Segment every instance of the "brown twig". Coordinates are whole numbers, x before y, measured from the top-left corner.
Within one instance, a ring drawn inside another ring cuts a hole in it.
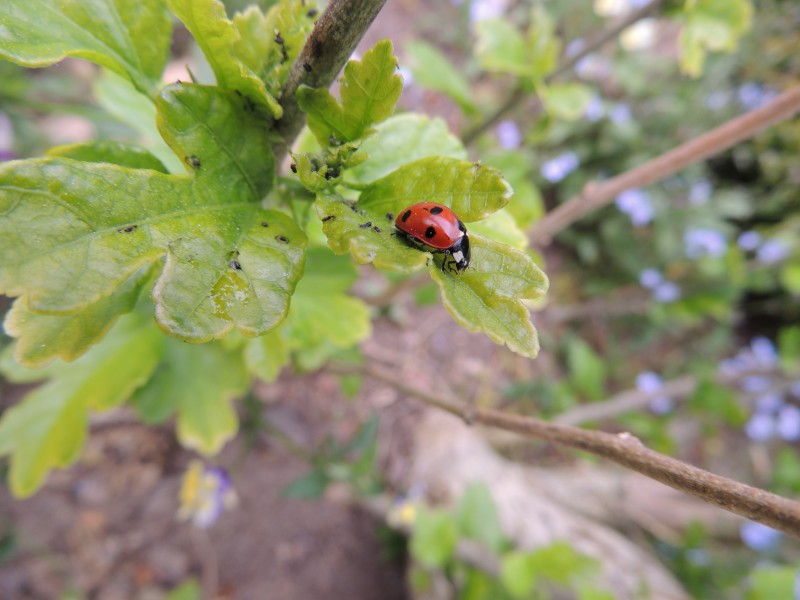
[[[655,0],[651,3],[630,13],[626,17],[591,39],[577,52],[568,56],[564,56],[558,66],[544,80],[549,82],[573,68],[579,61],[617,38],[627,28],[654,13],[663,4],[664,0]],[[529,94],[519,84],[510,94],[508,98],[493,112],[482,121],[464,133],[462,139],[465,145],[471,144],[482,134],[494,125]]]
[[[316,88],[328,88],[353,52],[369,26],[385,4],[386,0],[332,0],[315,25],[290,73],[281,93],[279,100],[284,112],[282,118],[276,122],[275,128],[282,140],[274,149],[279,161],[300,131],[305,121],[305,116],[299,108],[296,97],[296,91],[301,84]]]
[[[768,104],[742,115],[635,168],[603,182],[589,182],[579,195],[569,199],[536,223],[530,233],[531,243],[546,244],[558,233],[587,214],[610,203],[623,191],[651,184],[677,172],[686,167],[723,151],[767,128],[792,116],[800,110],[800,84],[784,92]]]
[[[395,374],[375,365],[366,364],[359,366],[337,366],[331,368],[340,373],[359,373],[385,382],[407,395],[415,397],[430,405],[446,411],[463,419],[468,423],[478,423],[591,453],[603,457],[669,486],[738,515],[759,522],[796,537],[800,537],[800,503],[712,473],[648,449],[635,437],[629,434],[614,434],[562,425],[533,418],[508,414],[497,410],[469,406],[459,400],[443,398],[429,391],[417,388]]]

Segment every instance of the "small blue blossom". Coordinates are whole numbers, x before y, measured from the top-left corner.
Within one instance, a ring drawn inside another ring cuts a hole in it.
[[[759,84],[754,82],[747,82],[740,87],[737,92],[737,97],[741,105],[747,110],[752,110],[772,100],[776,97],[777,93],[773,90],[766,88]]]
[[[653,291],[653,297],[657,302],[664,303],[671,303],[677,301],[681,296],[681,288],[673,282],[665,281],[656,286]]]
[[[548,181],[552,183],[556,183],[562,180],[579,166],[580,162],[578,156],[573,152],[567,151],[542,164],[540,171],[543,177]]]
[[[719,258],[727,251],[727,241],[722,233],[713,229],[703,228],[693,228],[687,230],[684,235],[684,241],[686,254],[688,258],[695,259],[706,257]]]
[[[711,182],[703,178],[702,180],[696,181],[691,185],[688,198],[690,204],[695,205],[701,205],[706,203],[709,199],[713,190]]]
[[[605,107],[599,96],[593,95],[585,106],[584,115],[588,121],[593,122],[599,121],[605,114]]]
[[[769,414],[777,412],[785,403],[785,399],[781,394],[772,392],[761,395],[757,400],[755,406],[755,411],[761,413]]]
[[[750,230],[742,233],[737,240],[737,244],[743,251],[753,251],[758,248],[762,241],[762,237],[758,232]]]
[[[636,388],[642,392],[649,395],[656,395],[663,387],[663,383],[661,377],[657,374],[651,371],[646,371],[638,374],[635,381]],[[656,414],[666,414],[673,410],[675,405],[672,399],[663,395],[658,395],[653,398],[650,403],[650,410]]]
[[[765,241],[758,250],[756,254],[756,259],[760,262],[767,265],[776,263],[782,261],[789,255],[790,249],[787,243],[779,239],[771,239]]]
[[[796,381],[791,384],[789,389],[791,394],[795,396],[796,398],[800,399],[800,380],[799,380],[797,381]]]
[[[662,274],[659,270],[652,268],[648,268],[639,273],[639,282],[644,287],[651,290],[664,281],[664,278]]]
[[[493,18],[500,17],[504,14],[506,7],[506,2],[503,0],[473,0],[470,5],[470,20],[472,23]]]
[[[763,552],[775,549],[779,543],[782,536],[781,532],[762,524],[751,521],[746,521],[740,525],[740,535],[743,542],[752,549],[758,552]]]
[[[632,120],[632,115],[629,105],[622,103],[617,103],[612,108],[609,114],[609,118],[614,124],[621,125],[628,123]]]
[[[615,203],[618,209],[629,216],[632,224],[637,227],[643,226],[651,222],[655,215],[655,211],[651,200],[648,194],[640,189],[631,189],[623,192],[616,198]]]
[[[762,375],[752,375],[741,379],[740,386],[743,391],[747,393],[754,394],[767,391],[771,385],[771,380],[769,377]]]
[[[521,145],[522,139],[522,134],[516,122],[512,120],[504,120],[497,125],[495,132],[500,146],[506,149],[516,149]]]
[[[771,340],[762,336],[758,336],[751,340],[750,348],[757,364],[762,367],[769,368],[777,366],[779,359],[779,355],[775,346]]]
[[[794,405],[785,405],[779,411],[777,417],[777,433],[782,439],[788,442],[794,442],[800,440],[800,408]]]
[[[412,71],[408,67],[400,66],[397,71],[401,77],[403,86],[404,89],[411,85],[414,80]]]
[[[576,38],[569,42],[565,50],[565,56],[573,56],[579,53],[585,48],[586,44],[585,40],[581,38]]]
[[[745,425],[744,430],[747,436],[752,440],[758,442],[763,442],[769,440],[775,434],[776,428],[776,423],[775,419],[772,415],[764,413],[755,413]]]

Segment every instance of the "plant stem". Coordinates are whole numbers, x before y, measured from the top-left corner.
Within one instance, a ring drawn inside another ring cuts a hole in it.
[[[276,122],[275,129],[283,140],[275,146],[275,153],[279,162],[300,131],[305,121],[305,116],[299,108],[296,97],[296,91],[301,84],[316,88],[328,88],[351,55],[366,31],[387,0],[332,0],[316,23],[290,73],[281,93],[279,101],[284,110],[282,118]]]
[[[654,0],[647,5],[632,12],[627,16],[593,38],[579,51],[574,54],[563,57],[559,64],[545,79],[546,83],[570,70],[582,59],[614,40],[626,29],[637,22],[653,14],[663,4],[664,0]],[[462,139],[464,144],[468,145],[475,141],[478,137],[494,125],[529,94],[519,85],[517,85],[506,100],[493,112],[482,121],[464,133]]]
[[[759,522],[796,537],[800,537],[800,503],[712,473],[648,449],[635,437],[628,433],[616,434],[582,429],[523,416],[507,414],[501,411],[470,406],[456,399],[445,399],[426,390],[417,388],[393,373],[375,365],[367,364],[359,366],[335,366],[334,371],[341,373],[359,373],[385,382],[406,394],[417,398],[430,405],[460,417],[470,424],[477,423],[517,433],[530,438],[541,439],[603,457],[671,487],[738,515]]]
[[[641,165],[606,181],[588,183],[581,193],[563,203],[534,225],[529,235],[531,242],[546,245],[558,233],[587,214],[610,203],[625,190],[645,186],[665,178],[692,164],[696,163],[725,150],[767,128],[792,116],[800,110],[800,84],[791,88],[764,106],[744,114]]]

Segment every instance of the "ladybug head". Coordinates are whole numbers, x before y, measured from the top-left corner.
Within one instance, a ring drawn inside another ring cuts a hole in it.
[[[465,233],[448,250],[448,254],[452,257],[452,261],[458,273],[464,270],[469,266],[471,258],[469,236]]]

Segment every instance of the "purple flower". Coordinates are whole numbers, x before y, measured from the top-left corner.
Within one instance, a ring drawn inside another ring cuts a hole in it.
[[[586,45],[585,40],[581,38],[576,38],[569,42],[565,50],[565,56],[573,56],[581,51]]]
[[[636,388],[646,394],[651,395],[655,395],[662,389],[663,385],[661,377],[657,374],[651,371],[646,371],[638,374],[635,381]],[[653,397],[650,403],[651,410],[656,414],[666,414],[674,409],[674,401],[669,397],[662,395]]]
[[[470,22],[476,22],[502,16],[506,8],[506,2],[503,0],[473,0],[470,5]]]
[[[777,417],[777,433],[782,439],[788,442],[794,442],[800,440],[800,408],[794,405],[785,405],[779,411]]]
[[[543,177],[548,181],[552,183],[556,183],[562,180],[579,166],[580,162],[578,156],[573,152],[567,151],[542,164],[540,170]]]
[[[585,106],[584,115],[590,122],[595,122],[601,119],[605,113],[605,107],[601,99],[597,95],[593,95]]]
[[[651,290],[664,281],[663,275],[657,269],[649,268],[642,271],[639,275],[639,282],[644,287]]]
[[[760,396],[756,402],[755,408],[756,412],[769,414],[774,413],[780,409],[784,405],[785,401],[784,397],[780,394],[776,393],[767,393]]]
[[[724,235],[720,232],[712,229],[704,228],[693,228],[687,230],[684,235],[684,241],[687,257],[691,259],[696,259],[707,256],[713,258],[717,258],[723,255],[727,249],[727,243]]]
[[[690,188],[688,199],[690,204],[695,205],[701,205],[706,203],[710,197],[713,190],[711,183],[707,180],[703,179],[693,183]]]
[[[679,286],[673,282],[666,281],[657,285],[653,291],[653,297],[657,302],[664,303],[671,303],[677,301],[681,296],[681,290]]]
[[[742,233],[737,239],[737,243],[740,248],[745,251],[753,251],[757,249],[761,243],[762,239],[761,235],[758,232],[750,230]]]
[[[779,360],[779,356],[776,348],[771,340],[763,336],[759,336],[752,339],[750,346],[752,354],[759,366],[770,368],[776,366]]]
[[[755,413],[745,425],[744,429],[747,436],[752,440],[758,442],[763,442],[768,440],[774,435],[776,427],[775,419],[772,415],[764,413]]]
[[[180,506],[177,517],[182,520],[190,520],[197,528],[206,528],[212,525],[217,521],[224,509],[234,507],[239,500],[227,474],[223,469],[216,467],[207,467],[199,460],[192,460],[184,475],[180,491]]]
[[[772,528],[753,521],[745,521],[740,527],[740,535],[743,542],[752,549],[758,552],[763,552],[771,550],[777,547],[782,535],[780,532]]]
[[[654,208],[651,200],[648,194],[640,189],[631,189],[623,192],[616,198],[615,203],[618,209],[629,216],[632,224],[637,227],[641,227],[651,222],[655,214]]]
[[[796,398],[800,399],[800,380],[793,382],[790,386],[790,390],[791,394],[795,396]]]
[[[771,380],[769,377],[761,375],[752,375],[742,379],[740,386],[743,391],[747,393],[754,394],[768,390],[771,385]]]
[[[764,87],[757,83],[753,82],[747,82],[740,87],[737,92],[737,97],[741,105],[747,110],[752,110],[772,100],[777,95],[775,91]]]
[[[414,80],[412,71],[408,67],[400,66],[397,70],[398,74],[401,76],[404,89],[411,85]]]
[[[615,124],[620,125],[628,123],[632,120],[632,116],[630,108],[627,104],[619,103],[614,105],[609,114],[610,120]]]
[[[504,120],[497,125],[495,132],[500,146],[505,149],[515,149],[519,147],[522,141],[522,134],[517,124],[512,120]]]
[[[767,265],[776,263],[782,261],[789,255],[790,249],[788,245],[783,240],[777,239],[771,239],[765,241],[758,250],[756,254],[756,259],[760,262]]]

